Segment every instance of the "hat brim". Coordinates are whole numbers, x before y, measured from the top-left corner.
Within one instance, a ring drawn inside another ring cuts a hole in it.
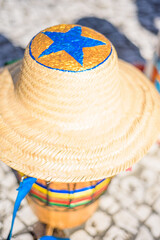
[[[119,64],[121,88],[122,113],[121,120],[115,125],[114,129],[109,126],[105,125],[105,118],[99,129],[92,130],[91,132],[82,130],[78,130],[72,134],[61,136],[66,140],[66,145],[58,143],[56,132],[54,132],[54,126],[50,125],[43,121],[39,121],[26,109],[24,104],[20,103],[15,94],[14,89],[13,80],[18,77],[21,63],[14,65],[11,70],[12,78],[7,70],[0,74],[0,159],[9,166],[27,175],[49,181],[64,182],[78,182],[96,180],[113,176],[130,167],[144,156],[157,138],[160,131],[160,98],[158,93],[154,87],[146,77],[138,69],[119,59]],[[87,145],[88,141],[92,141],[92,147],[88,148]],[[69,147],[70,142],[74,143],[73,148]],[[86,147],[82,148],[86,142]],[[81,143],[83,140],[83,145]]]

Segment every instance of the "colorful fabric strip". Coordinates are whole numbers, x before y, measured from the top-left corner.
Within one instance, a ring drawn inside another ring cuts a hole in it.
[[[93,187],[94,186],[90,186],[86,188],[78,189],[74,192],[75,191],[71,191],[71,194],[68,190],[68,192],[64,192],[64,190],[58,190],[58,192],[54,189],[48,189],[47,191],[47,187],[41,184],[41,185],[38,183],[34,184],[32,189],[36,189],[42,193],[44,193],[46,195],[48,194],[50,197],[66,199],[73,199],[91,195],[91,194],[100,189],[110,182],[110,178],[108,178],[103,180]]]
[[[82,192],[88,190],[93,189],[97,186],[102,182],[106,180],[107,179],[102,179],[104,180],[101,180],[94,185],[79,189],[71,190],[72,191],[66,190],[62,190],[48,188],[50,189],[48,190],[54,193],[58,193],[71,194],[75,194],[77,192]],[[47,189],[46,186],[37,182],[36,181],[36,185],[37,185],[45,189]]]
[[[105,191],[107,187],[106,185],[104,188],[100,189],[100,191],[99,191],[94,194],[93,195],[92,197],[90,196],[79,199],[74,200],[73,199],[71,203],[75,203],[85,200],[92,200],[92,198],[96,198],[97,196],[101,195],[101,192]],[[42,195],[41,193],[37,192],[36,191],[31,189],[30,193],[32,194],[30,195],[36,195],[41,198],[47,201],[47,199],[46,195]],[[63,200],[49,199],[51,203],[54,202],[65,204],[69,204],[71,202],[68,200]]]
[[[73,190],[63,189],[60,190],[53,187],[53,188],[39,182],[39,179],[35,184],[34,183],[30,192],[30,196],[50,206],[64,207],[68,208],[72,208],[79,207],[79,206],[91,203],[99,198],[106,190],[111,180],[111,178],[106,178],[108,179],[103,179],[97,182],[96,184],[81,188]],[[20,176],[23,176],[23,174],[19,173]]]
[[[86,204],[88,204],[94,200],[98,199],[104,192],[106,190],[111,179],[109,178],[108,178],[101,181],[96,185],[95,190],[92,185],[90,190],[89,187],[88,187],[84,189],[88,189],[85,192],[83,187],[82,190],[82,192],[80,192],[81,189],[78,189],[79,191],[75,193],[74,194],[62,193],[54,193],[49,190],[47,191],[46,186],[38,184],[34,184],[30,192],[30,195],[35,198],[39,200],[44,203],[48,203],[48,205],[53,206],[64,207],[68,208],[72,208],[80,206]],[[47,196],[49,196],[49,200],[48,198]]]

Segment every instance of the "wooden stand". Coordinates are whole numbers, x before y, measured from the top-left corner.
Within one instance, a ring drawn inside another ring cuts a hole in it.
[[[53,227],[49,226],[51,225],[46,225],[46,236],[52,236],[53,232]]]

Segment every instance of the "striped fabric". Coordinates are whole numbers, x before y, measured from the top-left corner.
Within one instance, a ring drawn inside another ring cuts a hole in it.
[[[45,205],[61,207],[70,208],[75,208],[84,205],[89,204],[98,199],[106,190],[111,180],[111,178],[107,178],[99,181],[96,181],[88,183],[83,183],[83,186],[86,185],[86,187],[78,187],[78,184],[73,184],[75,185],[75,189],[70,189],[70,184],[65,184],[63,189],[63,187],[57,190],[57,186],[55,182],[55,188],[54,186],[54,182],[49,185],[44,181],[40,180],[37,180],[35,184],[33,186],[30,192],[30,196],[40,201]],[[20,179],[22,175],[20,172],[19,175],[19,179]],[[62,185],[63,186],[63,182]]]

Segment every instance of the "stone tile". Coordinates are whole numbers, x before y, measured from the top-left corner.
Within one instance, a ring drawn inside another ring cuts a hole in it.
[[[153,238],[149,230],[147,230],[149,229],[144,226],[142,226],[139,231],[137,236],[135,240],[153,240]]]
[[[159,238],[160,240],[160,216],[156,214],[153,213],[146,222],[146,225],[150,228],[152,233],[155,238]]]
[[[155,156],[151,155],[153,156],[146,155],[140,162],[140,164],[144,166],[144,167],[154,171],[156,172],[160,172],[160,169],[159,158],[156,157],[158,156]]]
[[[119,182],[118,176],[115,176],[112,180],[110,185],[108,189],[107,190],[107,191],[110,195],[114,197],[115,196],[118,194],[116,193],[120,191]]]
[[[21,210],[18,211],[17,215],[21,221],[25,223],[25,224],[29,226],[30,225],[31,225],[35,224],[38,220],[38,219],[35,214],[34,214],[29,206],[25,206],[27,207],[22,207]]]
[[[14,236],[14,240],[33,240],[33,236],[31,234],[27,233],[26,234],[22,234],[15,237]]]
[[[119,211],[121,212],[116,213],[113,217],[114,221],[118,227],[122,228],[127,231],[133,234],[136,234],[138,230],[139,221],[128,211],[124,210]]]
[[[112,215],[116,213],[118,210],[119,212],[120,207],[113,197],[112,197],[108,195],[104,196],[106,195],[102,196],[100,199],[100,203],[99,204],[100,208],[104,211],[108,211],[106,212]]]
[[[16,182],[16,186],[12,187],[12,189],[8,190],[7,188],[6,190],[6,194],[9,200],[10,200],[14,203],[16,199],[18,191],[16,189],[18,188],[18,184]],[[28,203],[26,199],[27,198],[24,198],[21,203],[21,207],[29,205],[28,204]]]
[[[127,194],[122,191],[121,192],[121,188],[120,190],[116,196],[115,197],[120,203],[123,208],[130,208],[130,205],[131,207],[134,203],[134,200],[133,195],[131,198],[131,194]]]
[[[0,167],[0,181],[2,181],[4,179],[5,175],[5,171],[1,168]],[[1,167],[1,164],[0,166]]]
[[[103,236],[103,240],[114,240],[112,239],[117,240],[129,240],[131,236],[131,234],[127,233],[123,230],[119,228],[116,226],[112,226],[106,233],[104,237]]]
[[[102,233],[108,229],[111,223],[111,217],[108,216],[104,213],[100,211],[96,211],[98,212],[95,212],[93,216],[87,221],[85,225],[85,229],[90,235],[94,236],[98,234],[101,234]]]
[[[2,236],[5,240],[8,235],[10,230],[12,216],[8,216],[10,217],[5,218],[3,222]],[[20,231],[26,228],[24,224],[17,218],[16,217],[13,229],[13,235],[18,233]]]
[[[24,199],[23,200],[21,204],[21,207],[27,207],[29,205],[26,198]]]
[[[8,197],[11,201],[15,202],[17,195],[18,192],[17,191],[15,187],[12,188],[12,189],[8,191]]]
[[[5,188],[10,189],[15,188],[15,191],[18,186],[16,178],[12,172],[9,172],[1,182],[2,186]]]
[[[134,215],[136,215],[141,222],[143,222],[148,218],[151,213],[152,210],[151,209],[149,206],[144,204],[144,205],[137,206],[135,205],[131,207],[131,209],[134,213]]]
[[[5,200],[0,200],[0,215],[1,217],[5,217],[12,214],[13,210],[13,203],[7,199]]]
[[[146,203],[150,205],[152,205],[160,196],[160,189],[159,185],[154,185],[150,187],[145,193],[145,198],[144,198]]]
[[[5,164],[6,163],[0,162],[0,167],[4,172],[5,173],[9,173],[10,172],[10,168]],[[3,176],[3,174],[0,178],[1,181]]]
[[[3,227],[3,225],[1,221],[0,224],[0,233]]]
[[[0,201],[3,200],[5,200],[8,196],[8,190],[6,189],[1,185],[0,186]]]
[[[127,178],[127,182],[125,177],[121,182],[121,187],[123,191],[127,193],[127,194],[132,193],[138,189],[141,188],[143,188],[141,180],[140,181],[137,177],[133,176],[128,176]]]
[[[153,208],[160,216],[160,197],[155,203],[153,206]]]
[[[145,189],[143,188],[138,188],[134,191],[133,196],[135,203],[139,204],[143,204],[144,200],[145,193]]]
[[[157,179],[157,174],[153,171],[149,169],[145,168],[144,168],[140,176],[140,178],[144,181],[148,188],[149,187],[150,187],[156,183]]]
[[[70,236],[70,239],[72,240],[92,240],[92,237],[87,234],[84,230],[79,230],[75,232]]]
[[[132,205],[132,202],[135,202],[139,204],[143,203],[144,199],[144,188],[143,183],[140,179],[135,176],[128,176],[123,179],[122,178],[121,185],[121,190],[122,188],[121,197],[121,202],[123,206],[130,207],[128,206]],[[128,202],[128,198],[130,199]]]

